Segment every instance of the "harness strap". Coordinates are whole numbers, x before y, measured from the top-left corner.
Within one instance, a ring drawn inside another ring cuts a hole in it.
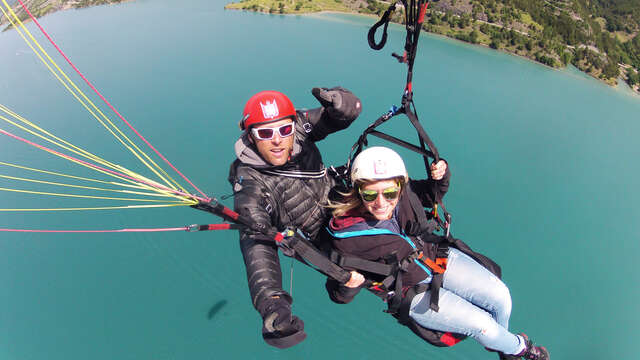
[[[433,232],[436,226],[432,224],[431,226],[425,214],[424,209],[421,202],[417,195],[412,191],[406,191],[411,207],[415,215],[415,217],[418,221],[419,229],[412,229],[413,235],[420,235]],[[424,210],[416,210],[418,209],[422,209]],[[419,239],[422,241],[424,239]]]
[[[396,316],[399,322],[404,325],[407,325],[411,320],[409,316],[409,310],[412,301],[416,294],[424,292],[428,289],[429,285],[427,284],[419,284],[409,289],[408,289],[404,296],[403,300],[395,313]]]
[[[339,266],[345,268],[351,268],[375,274],[387,276],[393,274],[395,267],[391,265],[369,260],[357,257],[347,256],[341,254],[336,251],[332,250],[329,257],[331,261],[335,263]]]
[[[430,299],[430,307],[433,311],[437,312],[439,311],[439,307],[438,303],[439,299],[439,291],[442,285],[443,281],[443,273],[434,274],[431,284],[430,292],[431,290]]]
[[[338,265],[333,263],[328,258],[305,239],[298,235],[283,240],[286,246],[294,250],[296,254],[303,259],[305,263],[328,276],[342,283],[346,283],[351,278],[351,274]]]
[[[294,232],[286,237],[281,233],[269,228],[264,224],[254,222],[247,217],[243,216],[220,203],[214,198],[207,202],[202,201],[191,207],[211,213],[260,233],[273,240],[279,245],[287,247],[294,250],[297,255],[306,263],[317,270],[334,279],[342,283],[349,281],[351,274],[332,262],[300,234]]]
[[[416,114],[409,106],[405,106],[405,113],[411,123],[418,133],[421,144],[424,150],[424,146],[423,142],[426,144],[433,154],[434,161],[438,162],[440,159],[438,151],[434,144],[420,123]],[[412,100],[411,102],[412,106],[413,104]]]
[[[393,292],[388,293],[388,300],[387,298],[388,309],[384,311],[392,314],[396,314],[403,303],[404,293],[401,270],[399,271],[395,278],[395,288]]]
[[[425,157],[434,157],[433,153],[430,150],[424,149],[405,141],[398,138],[376,130],[372,130],[369,134],[388,141],[396,144],[410,150],[415,152]]]

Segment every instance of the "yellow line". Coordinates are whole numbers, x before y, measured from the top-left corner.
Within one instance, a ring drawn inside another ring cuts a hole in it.
[[[25,190],[4,188],[0,187],[0,191],[17,192],[22,193],[26,193],[44,195],[66,197],[78,198],[95,199],[109,200],[130,201],[153,202],[165,202],[166,200],[137,199],[126,198],[108,197],[94,196],[86,195],[82,195],[66,194],[45,192]]]
[[[123,209],[146,208],[174,207],[177,206],[189,206],[192,204],[165,204],[163,205],[136,205],[126,206],[104,207],[98,207],[76,208],[55,208],[33,209],[0,209],[0,212],[19,212],[26,211],[30,212],[39,211],[74,211],[97,210],[108,210]]]
[[[16,164],[6,163],[0,161],[0,165],[4,165],[25,170],[37,172],[58,176],[87,181],[92,182],[102,183],[111,185],[115,185],[125,187],[141,189],[147,189],[137,183],[134,184],[136,185],[115,182],[111,181],[106,181],[88,178],[81,177],[60,173],[54,172],[38,169],[22,166]]]
[[[17,177],[5,175],[0,174],[0,178],[4,178],[14,180],[52,185],[59,186],[92,190],[123,193],[140,195],[156,197],[168,197],[167,195],[156,193],[152,193],[133,191],[129,190],[113,189],[109,189],[94,187],[62,183],[33,179]]]
[[[136,179],[154,183],[160,186],[165,187],[156,182],[146,178],[121,166],[114,164],[112,164],[71,144],[70,145],[84,153],[91,155],[90,157],[76,151],[32,131],[0,115],[0,119],[4,120],[11,124],[40,138],[78,155],[87,157],[91,160],[93,160],[106,167],[110,167],[115,170],[125,173],[127,175]],[[154,189],[148,186],[147,189],[163,194],[167,194],[167,191],[163,190]],[[126,181],[132,181],[117,175],[109,173],[110,175]],[[97,171],[99,170],[81,163],[79,162],[75,162],[79,164]],[[52,135],[50,135],[68,145],[69,143]],[[74,161],[65,157],[61,157],[67,160]],[[23,122],[29,122],[23,119]],[[143,162],[144,164],[144,160],[140,159]],[[100,172],[104,173],[106,172],[102,171]],[[57,154],[50,152],[55,155]],[[42,131],[46,133],[43,129]]]
[[[0,119],[5,121],[33,135],[46,141],[59,147],[69,151],[80,156],[87,158],[100,164],[105,167],[109,167],[115,169],[117,166],[109,162],[82,149],[75,146],[57,137],[52,135],[45,131],[40,129],[38,129],[42,131],[46,134],[51,136],[65,144],[70,145],[71,147],[63,145],[38,133],[12,121],[0,115]],[[73,150],[78,149],[79,151]]]
[[[93,154],[70,143],[58,137],[43,129],[14,112],[12,110],[1,104],[0,105],[0,110],[1,110],[18,120],[31,127],[58,141],[59,141],[77,150],[76,154],[83,154],[83,156],[101,164],[107,167],[115,168],[116,165],[109,162]],[[3,118],[6,121],[20,128],[59,146],[62,147],[62,146],[40,135],[38,135],[29,130],[27,130],[18,125],[15,124],[7,119]]]
[[[20,26],[17,26],[4,10],[0,8],[5,16],[10,21],[17,31],[34,52],[47,67],[74,97],[109,131],[116,139],[139,159],[141,159],[139,155],[135,153],[132,149],[125,144],[123,140],[115,134],[113,130],[106,125],[79,97],[60,77],[46,62],[18,28],[22,28],[29,37],[42,53],[49,61],[68,82],[109,124],[114,129],[151,163],[156,167],[154,168],[150,167],[144,160],[143,164],[149,168],[154,173],[169,187],[176,190],[175,184],[184,192],[186,191],[161,168],[145,153],[141,150],[116,126],[113,123],[68,77],[53,60],[37,41],[10,7],[5,0],[1,0]],[[166,175],[171,181],[164,178],[156,169]]]
[[[85,164],[77,160],[68,158],[51,150],[47,149],[40,149],[58,157],[59,157],[90,169],[121,180],[136,184],[134,181],[112,173],[99,169],[93,167],[87,164]],[[145,184],[139,183],[143,188],[148,190],[155,191],[161,193],[166,193],[168,191],[155,188],[151,186]],[[116,168],[125,169],[120,166],[116,166]],[[127,170],[130,174],[136,174],[134,173]]]

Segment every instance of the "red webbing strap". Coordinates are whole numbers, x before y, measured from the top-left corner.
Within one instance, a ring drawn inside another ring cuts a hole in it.
[[[418,24],[421,25],[424,21],[424,19],[429,2],[428,1],[422,5],[421,6],[418,20]]]
[[[453,346],[455,345],[464,339],[465,338],[460,338],[455,336],[450,332],[446,332],[441,336],[440,340],[445,344],[449,346]]]
[[[207,226],[207,230],[227,230],[231,229],[232,224],[228,224],[224,223],[226,224],[210,224],[205,226]]]
[[[227,230],[238,229],[242,227],[241,225],[235,224],[226,223],[223,223],[219,224],[213,224],[197,225],[199,224],[190,225],[188,231],[201,231],[222,230]]]
[[[223,207],[222,212],[222,213],[230,218],[235,221],[236,220],[238,220],[239,216],[239,214],[227,207]]]

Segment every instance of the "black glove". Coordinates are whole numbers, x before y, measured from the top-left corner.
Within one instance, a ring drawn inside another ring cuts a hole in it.
[[[341,87],[335,87],[330,89],[324,88],[313,88],[311,92],[326,110],[332,118],[342,121],[353,121],[360,113],[362,109],[360,100],[352,93],[348,90]]]
[[[296,345],[306,338],[306,334],[304,331],[304,324],[302,320],[292,314],[290,302],[283,298],[274,298],[269,300],[270,304],[266,308],[262,315],[263,317],[263,326],[262,331],[263,339],[270,345],[282,349]]]

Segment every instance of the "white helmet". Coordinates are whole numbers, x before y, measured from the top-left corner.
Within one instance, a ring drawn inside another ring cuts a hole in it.
[[[408,175],[402,158],[392,149],[384,147],[375,146],[368,148],[357,155],[353,162],[351,169],[351,180],[353,185],[358,180],[363,180],[367,179],[374,180],[378,180],[389,179],[397,177],[403,177],[406,183],[408,180]]]

